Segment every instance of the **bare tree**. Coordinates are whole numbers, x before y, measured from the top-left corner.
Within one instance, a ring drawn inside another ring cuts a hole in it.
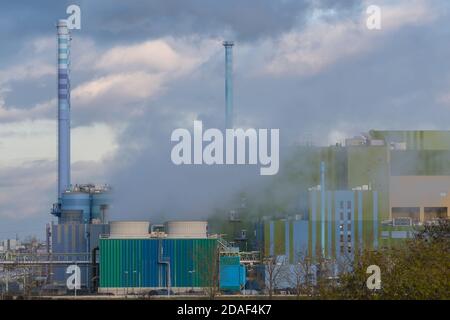
[[[342,259],[338,260],[325,257],[319,252],[313,257],[308,254],[306,250],[302,250],[296,253],[296,262],[291,266],[289,271],[290,275],[287,279],[290,287],[294,289],[297,299],[300,299],[300,296],[319,298],[334,298],[336,295],[337,279],[338,281],[337,274],[338,270],[346,270],[346,266],[350,263],[348,259]]]
[[[292,288],[294,289],[297,299],[299,299],[301,295],[311,296],[313,291],[314,269],[314,265],[312,260],[307,253],[305,249],[296,253],[296,261],[291,267],[289,271],[290,275],[287,276],[287,281]]]
[[[210,250],[201,250],[195,253],[194,260],[195,269],[195,273],[198,278],[199,283],[204,289],[205,294],[210,298],[208,299],[214,299],[218,295],[219,291],[219,266],[220,252],[219,247],[215,246]]]
[[[286,271],[285,269],[286,265],[285,256],[280,256],[275,255],[264,258],[265,274],[265,284],[270,300],[272,298],[281,281],[286,278]]]
[[[321,254],[315,257],[315,274],[313,296],[320,299],[332,299],[336,297],[335,290],[337,284],[335,270],[336,268],[340,269],[348,262],[345,260],[337,260],[325,257]]]

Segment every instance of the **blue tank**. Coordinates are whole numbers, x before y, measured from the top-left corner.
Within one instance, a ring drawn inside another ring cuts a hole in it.
[[[81,220],[77,223],[90,223],[91,205],[91,197],[89,193],[79,192],[66,192],[62,194],[61,207],[61,219],[65,221],[75,222],[77,214]]]
[[[92,196],[92,219],[98,219],[103,222],[107,221],[106,213],[111,203],[111,195],[108,191],[103,193],[93,193]]]

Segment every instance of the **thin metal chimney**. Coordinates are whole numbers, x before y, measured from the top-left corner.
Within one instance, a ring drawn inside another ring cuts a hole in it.
[[[60,200],[62,193],[70,187],[70,44],[71,38],[66,20],[59,20],[57,26],[58,50],[58,200]]]
[[[230,41],[224,41],[223,45],[225,48],[225,125],[226,129],[233,128],[233,56],[232,47],[234,46],[234,42]]]
[[[325,163],[324,161],[321,161],[320,166],[320,177],[321,189],[320,187],[321,193],[321,249],[322,257],[325,257],[325,208],[326,204],[325,197],[326,193],[325,180],[325,172],[326,168]]]

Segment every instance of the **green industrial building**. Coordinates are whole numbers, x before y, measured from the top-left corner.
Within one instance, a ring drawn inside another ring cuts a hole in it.
[[[302,179],[299,188],[301,202],[299,208],[281,218],[279,213],[266,218],[263,224],[264,251],[266,256],[284,255],[294,262],[298,251],[305,251],[311,257],[323,256],[329,258],[336,258],[343,254],[352,254],[360,248],[374,249],[400,243],[414,234],[414,229],[437,218],[448,218],[448,210],[450,203],[450,131],[378,131],[374,130],[366,134],[345,140],[345,145],[339,144],[328,147],[302,147],[297,159],[304,165],[293,174]]]

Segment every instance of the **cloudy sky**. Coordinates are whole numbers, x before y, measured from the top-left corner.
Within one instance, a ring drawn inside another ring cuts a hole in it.
[[[255,183],[258,169],[242,171],[234,167],[176,167],[170,161],[170,134],[174,128],[191,128],[193,120],[201,119],[206,127],[221,127],[224,121],[224,55],[221,43],[224,39],[235,40],[235,102],[236,124],[243,127],[280,128],[281,145],[289,146],[310,139],[319,146],[342,141],[344,137],[375,129],[450,129],[450,7],[447,0],[238,0],[216,1],[207,0],[89,1],[21,1],[1,2],[0,12],[0,238],[33,234],[43,237],[45,224],[52,220],[49,210],[56,197],[56,45],[55,24],[58,19],[67,18],[66,7],[73,3],[81,6],[81,30],[74,30],[72,36],[72,183],[108,183],[114,186],[116,200],[111,219],[194,217],[206,217],[214,206],[220,206],[234,192],[248,184]],[[370,5],[381,6],[381,30],[368,30],[366,8]]]

